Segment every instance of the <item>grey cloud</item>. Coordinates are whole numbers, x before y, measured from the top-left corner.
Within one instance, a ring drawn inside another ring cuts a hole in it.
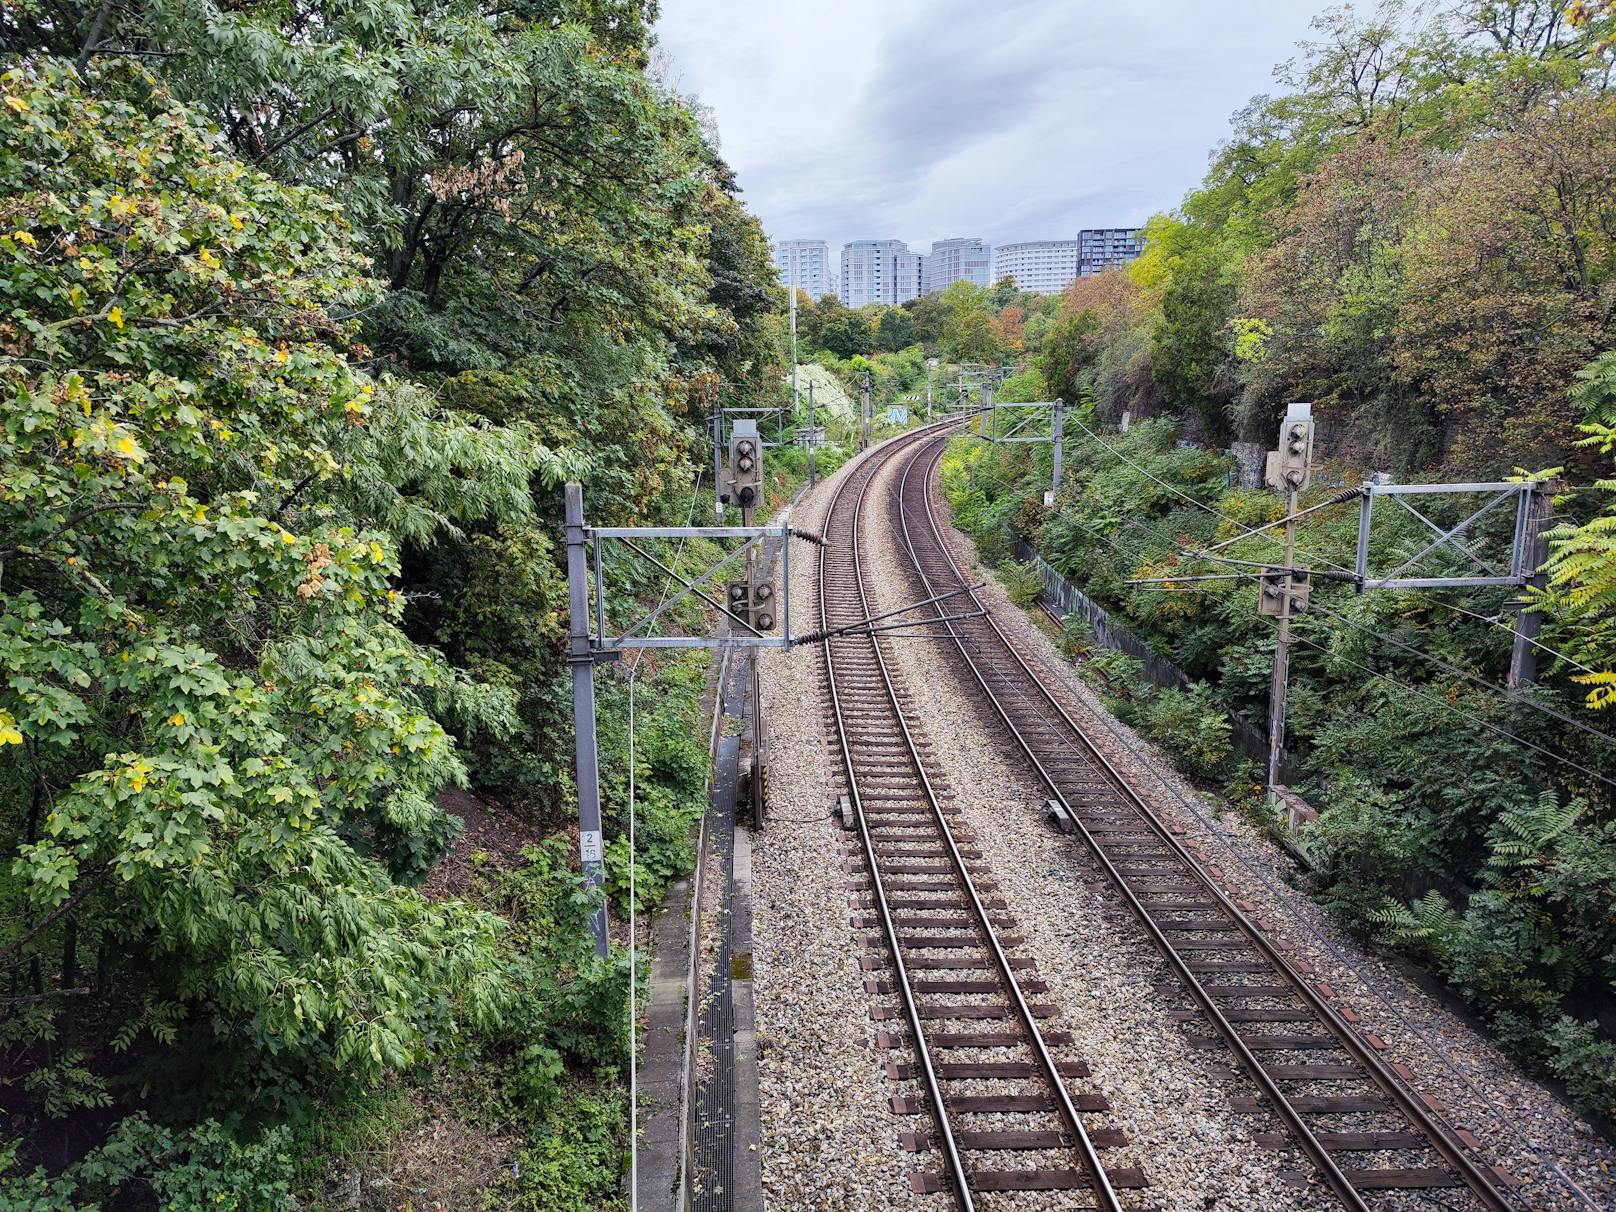
[[[774,237],[823,237],[834,247],[851,238],[896,236],[919,248],[944,235],[978,235],[996,242],[1075,235],[1079,227],[1143,221],[1151,212],[1171,208],[1204,173],[1209,151],[1227,133],[1227,117],[1268,84],[1272,64],[1289,57],[1311,14],[1292,0],[1164,0],[1136,9],[1098,0],[1006,0],[1002,3],[830,0],[756,5],[755,0],[664,0],[660,34],[684,84],[712,105],[746,198]]]

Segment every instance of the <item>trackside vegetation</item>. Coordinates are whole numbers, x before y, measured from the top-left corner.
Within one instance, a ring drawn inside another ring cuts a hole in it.
[[[682,523],[707,465],[706,414],[712,403],[781,400],[780,299],[762,235],[690,109],[648,70],[650,8],[634,4],[483,5],[452,4],[8,6],[0,81],[0,1081],[0,1208],[330,1208],[408,1188],[461,1208],[597,1209],[617,1206],[626,1136],[627,936],[597,960],[574,867],[559,485],[581,478],[596,521]],[[702,809],[707,760],[697,720],[705,660],[645,661],[636,708],[638,895],[645,911],[689,864],[689,826]],[[607,835],[627,836],[626,688],[601,674],[601,741]],[[620,560],[608,592],[623,604],[661,593],[657,570]],[[626,908],[628,851],[619,839],[607,854],[614,919]]]

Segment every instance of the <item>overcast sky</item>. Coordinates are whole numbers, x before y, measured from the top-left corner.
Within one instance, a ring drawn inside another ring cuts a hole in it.
[[[1231,115],[1257,93],[1272,90],[1272,66],[1290,56],[1325,0],[974,0],[664,0],[658,29],[669,82],[712,108],[726,159],[737,172],[744,199],[774,238],[824,238],[835,256],[841,243],[858,238],[902,238],[918,252],[949,236],[978,236],[997,244],[1020,239],[1074,238],[1079,228],[1135,224],[1173,206],[1199,181]]]

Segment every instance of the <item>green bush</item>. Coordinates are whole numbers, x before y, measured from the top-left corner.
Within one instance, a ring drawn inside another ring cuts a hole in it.
[[[1025,608],[1034,606],[1042,599],[1044,588],[1035,564],[1029,562],[1008,562],[1001,566],[1000,572],[1010,599],[1015,605]]]
[[[1077,613],[1067,615],[1062,621],[1057,639],[1057,645],[1064,656],[1071,660],[1078,661],[1089,657],[1094,651],[1095,640],[1093,627]]]
[[[16,1145],[0,1148],[0,1212],[92,1212],[111,1207],[137,1212],[189,1212],[193,1209],[218,1209],[222,1212],[280,1212],[290,1206],[292,1169],[288,1148],[290,1133],[286,1128],[273,1129],[254,1140],[242,1142],[211,1119],[181,1131],[158,1125],[141,1113],[121,1120],[103,1143],[53,1181],[38,1169],[27,1177],[5,1177],[6,1169],[15,1162]]]
[[[1599,1035],[1595,1023],[1578,1021],[1563,1015],[1542,1033],[1548,1056],[1548,1068],[1564,1083],[1576,1102],[1608,1124],[1616,1122],[1616,1043]]]
[[[1186,689],[1168,688],[1160,690],[1146,702],[1141,713],[1142,726],[1147,736],[1170,753],[1181,769],[1195,778],[1210,781],[1224,776],[1229,765],[1231,725],[1224,710],[1217,704],[1210,689],[1200,682]]]
[[[1402,897],[1408,892],[1417,850],[1399,797],[1384,791],[1367,780],[1346,778],[1334,785],[1316,820],[1305,827],[1302,844],[1314,867],[1320,898],[1340,919],[1356,930],[1372,927],[1388,898]]]
[[[626,1094],[618,1090],[606,1093],[569,1090],[514,1160],[515,1175],[483,1205],[490,1212],[608,1212],[628,1206],[620,1191],[627,1118]]]

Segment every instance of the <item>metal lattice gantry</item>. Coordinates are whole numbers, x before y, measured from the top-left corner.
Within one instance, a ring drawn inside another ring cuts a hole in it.
[[[1016,402],[988,401],[979,421],[980,436],[991,442],[1005,444],[1049,443],[1053,449],[1052,487],[1045,495],[1045,506],[1052,506],[1062,480],[1063,439],[1066,415],[1064,401],[1058,398],[1052,401],[1032,402]]]
[[[1521,481],[1432,484],[1391,484],[1369,481],[1362,489],[1355,575],[1362,589],[1408,589],[1454,587],[1523,586],[1534,571],[1531,521],[1534,504],[1544,489],[1543,482]],[[1388,571],[1376,571],[1372,567],[1372,533],[1375,502],[1386,498],[1418,521],[1431,533],[1427,542],[1408,555]],[[1428,565],[1440,561],[1440,570]]]
[[[790,594],[780,594],[783,635],[771,635],[702,590],[724,570],[741,571],[749,552],[755,556],[764,541],[778,540],[783,582],[790,585],[790,539],[795,532],[784,522],[773,525],[753,526],[635,527],[582,527],[582,536],[590,548],[595,604],[594,625],[588,639],[592,651],[605,655],[638,648],[693,648],[727,646],[743,648],[782,648],[791,646]],[[668,576],[680,587],[625,627],[610,628],[606,616],[606,565],[610,542],[618,542]],[[651,634],[656,623],[671,609],[692,595],[727,617],[735,630],[728,636],[687,636]],[[673,539],[742,540],[695,576],[684,576],[650,550],[650,542]]]

